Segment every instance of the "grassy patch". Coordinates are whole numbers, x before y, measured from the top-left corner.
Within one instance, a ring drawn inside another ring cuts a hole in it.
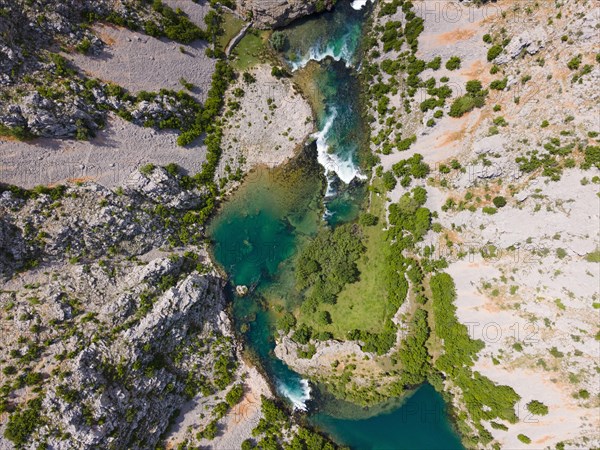
[[[389,246],[382,228],[385,221],[385,199],[383,195],[377,196],[373,192],[370,213],[379,218],[379,225],[363,227],[364,243],[366,251],[357,262],[357,267],[361,278],[356,282],[346,285],[338,295],[336,305],[323,304],[319,306],[319,311],[329,311],[331,318],[332,324],[318,323],[305,315],[301,316],[301,322],[311,325],[316,332],[331,332],[335,338],[347,339],[347,333],[352,330],[357,329],[378,333],[383,330],[384,320],[389,314],[387,310],[387,295],[385,275],[386,271],[386,257]],[[379,179],[375,184],[383,184]]]
[[[259,63],[266,61],[267,57],[269,31],[261,31],[249,30],[242,40],[237,45],[233,52],[238,57],[232,64],[237,70],[245,70]]]
[[[222,50],[225,50],[230,41],[244,28],[245,22],[239,18],[232,14],[228,13],[224,13],[223,16],[222,33],[218,39],[218,43]]]

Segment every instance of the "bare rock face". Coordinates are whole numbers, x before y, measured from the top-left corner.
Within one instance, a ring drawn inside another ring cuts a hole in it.
[[[254,25],[259,28],[275,28],[284,26],[297,19],[313,13],[331,9],[335,3],[335,0],[239,0],[238,5],[238,9],[241,13],[254,21]]]

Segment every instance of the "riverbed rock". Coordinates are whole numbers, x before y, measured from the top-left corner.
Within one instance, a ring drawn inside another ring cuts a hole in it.
[[[244,285],[237,285],[236,288],[236,294],[241,297],[243,297],[247,295],[249,291],[248,287]]]

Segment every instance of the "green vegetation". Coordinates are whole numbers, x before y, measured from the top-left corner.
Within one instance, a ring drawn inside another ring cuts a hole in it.
[[[434,368],[449,377],[462,391],[464,403],[480,434],[479,439],[485,441],[491,440],[480,421],[484,420],[502,419],[515,424],[518,419],[515,413],[515,404],[521,398],[510,386],[499,386],[478,372],[472,372],[472,367],[478,352],[485,346],[481,340],[472,340],[469,335],[467,327],[458,321],[454,304],[456,293],[454,282],[448,274],[440,273],[431,277],[430,283],[434,321],[433,326],[434,335],[443,343],[443,353],[438,356],[434,363]]]
[[[83,54],[87,54],[90,49],[92,44],[90,40],[86,37],[75,47],[78,52]]]
[[[581,165],[581,169],[587,170],[593,167],[600,169],[600,146],[587,146],[584,151],[584,161]]]
[[[585,259],[587,262],[600,263],[600,249],[598,249],[594,251],[589,253],[585,256]]]
[[[421,384],[425,381],[430,370],[429,356],[426,345],[430,332],[427,320],[427,312],[423,309],[419,308],[415,313],[412,322],[409,336],[404,340],[396,358],[401,363],[401,374],[398,383],[401,387],[400,392],[409,387],[417,386]]]
[[[338,294],[346,284],[358,280],[356,261],[364,250],[360,227],[353,225],[341,225],[333,231],[326,227],[320,231],[313,241],[300,252],[296,265],[296,285],[299,290],[306,291],[306,298],[302,306],[304,312],[314,312],[320,303],[335,304]]]
[[[461,60],[458,56],[453,56],[446,62],[445,66],[447,70],[453,71],[459,69],[461,66]]]
[[[256,427],[252,431],[252,436],[258,439],[256,447],[267,450],[299,450],[303,449],[318,450],[335,450],[339,448],[325,437],[307,428],[300,426],[293,433],[291,430],[291,423],[289,414],[274,401],[261,395],[261,411],[263,415]],[[254,448],[252,442],[244,441],[241,448]],[[291,438],[290,442],[284,444],[284,436]]]
[[[547,406],[541,402],[534,400],[526,404],[527,409],[533,414],[542,416],[548,414],[549,410]]]
[[[166,37],[169,39],[186,44],[199,39],[206,39],[210,36],[209,32],[205,32],[190,20],[184,12],[179,9],[175,10],[166,5],[160,0],[154,0],[151,7],[161,16],[159,26],[152,21],[148,21],[143,28],[147,34],[154,37]],[[214,25],[214,15],[212,9],[205,19],[210,28]]]
[[[508,78],[504,77],[506,78],[504,78],[500,80],[495,80],[490,83],[490,89],[497,90],[504,90],[506,87],[508,82]]]
[[[285,48],[287,41],[286,35],[283,32],[279,31],[274,31],[269,41],[274,49],[277,51],[281,51]]]
[[[17,446],[23,446],[31,435],[42,423],[41,411],[42,409],[42,397],[38,397],[28,401],[25,408],[18,409],[10,415],[3,435]]]
[[[503,49],[504,48],[500,45],[494,45],[488,50],[487,55],[487,59],[490,63],[491,62],[499,56]]]
[[[501,196],[496,196],[492,201],[496,208],[500,208],[504,207],[507,203],[505,197]]]
[[[226,395],[225,399],[228,405],[232,407],[239,403],[243,397],[244,393],[244,389],[242,384],[236,384],[230,389]]]
[[[517,438],[522,442],[526,444],[527,444],[531,443],[531,439],[525,435],[523,434],[518,434]]]
[[[481,82],[477,80],[471,80],[466,83],[466,89],[467,93],[464,95],[455,99],[451,106],[449,114],[452,117],[460,117],[476,108],[481,108],[485,103],[485,99],[488,93],[487,90],[483,90]]]
[[[234,76],[233,70],[223,61],[218,61],[212,79],[212,84],[206,101],[202,110],[197,113],[194,119],[194,123],[187,129],[182,132],[178,138],[177,143],[182,146],[189,145],[204,132],[209,133],[204,142],[208,149],[207,161],[203,164],[203,169],[199,177],[206,182],[212,181],[214,172],[219,160],[221,152],[220,145],[222,132],[219,127],[214,124],[215,119],[220,112],[223,106],[224,94],[230,82]]]
[[[233,52],[237,57],[232,64],[234,67],[240,71],[244,71],[257,64],[267,60],[268,44],[268,40],[269,32],[250,29],[234,49]]]

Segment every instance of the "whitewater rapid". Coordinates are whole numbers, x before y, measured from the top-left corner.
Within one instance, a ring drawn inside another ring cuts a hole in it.
[[[307,407],[306,403],[310,398],[311,389],[309,383],[306,379],[300,379],[300,390],[295,390],[291,388],[283,382],[278,383],[277,387],[280,393],[291,401],[293,408],[302,411],[307,411]]]
[[[353,0],[351,4],[351,7],[355,10],[361,10],[367,4],[369,0],[357,0]],[[370,0],[370,1],[374,1],[372,0]]]
[[[328,143],[328,137],[332,126],[336,119],[338,114],[336,108],[330,108],[328,114],[324,128],[312,136],[316,141],[318,154],[317,159],[320,164],[325,170],[328,182],[326,197],[333,196],[332,184],[333,180],[330,173],[335,173],[340,180],[348,185],[354,178],[363,179],[368,178],[363,175],[355,164],[350,154],[345,160],[339,155],[329,151],[330,147]]]
[[[347,66],[351,68],[351,62],[353,54],[353,49],[350,48],[349,43],[350,34],[349,32],[344,38],[344,43],[341,49],[336,49],[332,44],[328,44],[324,49],[322,45],[316,45],[310,48],[307,55],[305,55],[299,60],[289,62],[293,71],[295,71],[303,68],[311,61],[321,62],[327,58],[330,58],[336,61],[345,61]]]

